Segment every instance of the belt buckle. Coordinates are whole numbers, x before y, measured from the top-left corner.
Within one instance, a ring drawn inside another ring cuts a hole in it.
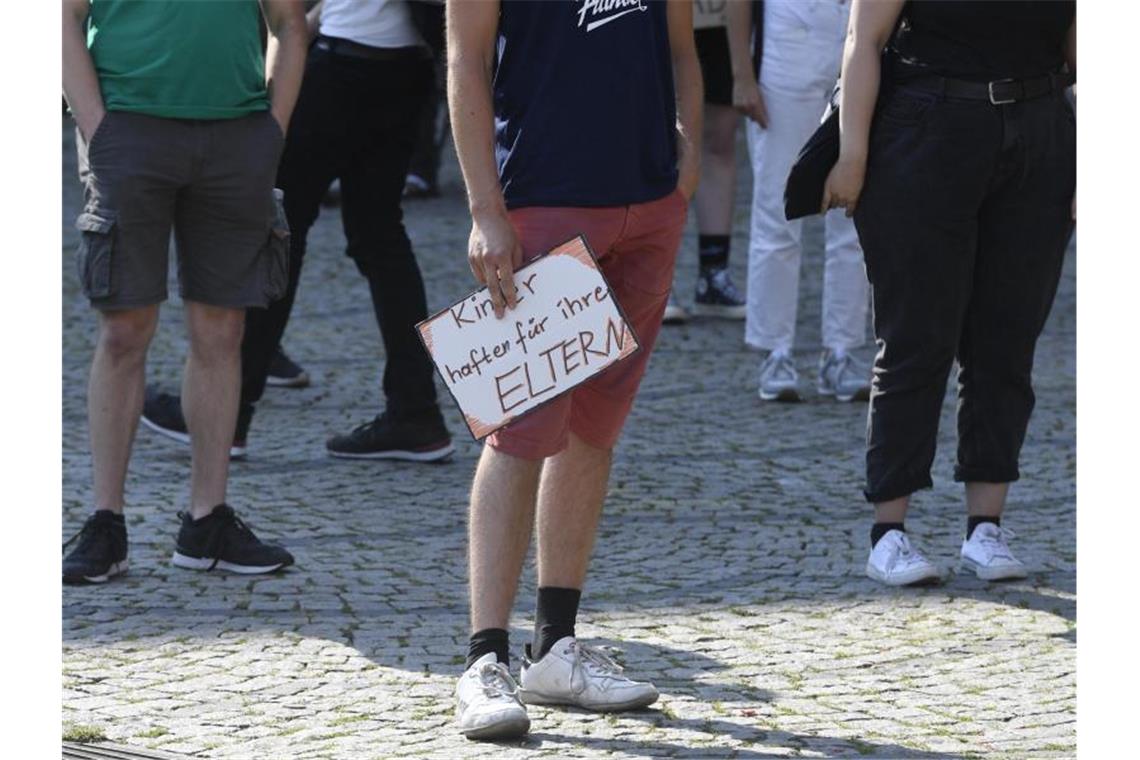
[[[1007,78],[1005,79],[995,80],[988,82],[988,88],[989,100],[991,104],[996,105],[1010,104],[1017,102],[1017,98],[1002,99],[1000,100],[996,99],[994,89],[995,85],[1007,84],[1015,82],[1016,80],[1012,78]]]

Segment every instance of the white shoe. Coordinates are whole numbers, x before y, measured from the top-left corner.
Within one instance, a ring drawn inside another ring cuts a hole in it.
[[[791,356],[782,352],[772,352],[761,364],[759,372],[759,395],[762,400],[769,401],[775,400],[782,401],[800,401],[801,397],[798,389],[799,377]]]
[[[970,538],[963,541],[961,552],[961,567],[975,572],[978,578],[989,581],[1027,578],[1027,572],[1024,564],[1013,556],[1007,543],[1007,539],[1015,537],[1013,532],[992,523],[982,523],[976,526]]]
[[[662,323],[666,325],[677,325],[682,324],[688,321],[689,315],[676,299],[675,292],[670,290],[669,298],[663,316]]]
[[[827,351],[821,356],[818,377],[818,394],[834,396],[839,402],[864,401],[869,398],[871,383],[871,370],[850,354]]]
[[[530,723],[525,707],[519,699],[517,684],[511,676],[506,666],[498,662],[494,653],[488,653],[471,665],[460,678],[456,688],[457,706],[457,723],[460,730],[469,739],[503,739],[525,735],[529,729]]]
[[[881,537],[870,553],[866,567],[866,573],[870,578],[892,586],[900,586],[941,581],[942,577],[941,571],[912,546],[906,533],[897,529],[889,531]]]
[[[622,667],[602,650],[585,646],[570,636],[561,639],[538,662],[531,662],[529,645],[523,663],[520,678],[522,701],[528,704],[569,705],[591,710],[610,712],[643,708],[655,702],[660,694],[651,683],[633,681],[622,675]]]

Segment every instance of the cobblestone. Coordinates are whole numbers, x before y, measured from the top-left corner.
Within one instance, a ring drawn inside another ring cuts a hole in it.
[[[470,440],[450,399],[444,409],[458,446],[453,462],[435,466],[333,460],[324,454],[323,439],[372,417],[380,404],[380,346],[365,285],[345,256],[337,210],[325,209],[311,236],[309,256],[286,346],[315,378],[308,390],[268,390],[253,425],[249,460],[232,467],[231,501],[261,534],[290,546],[298,565],[278,577],[252,578],[182,572],[169,565],[178,509],[185,508],[188,451],[140,429],[128,481],[132,573],[104,588],[66,588],[63,598],[63,720],[102,728],[109,740],[212,758],[843,757],[909,758],[1072,757],[1075,753],[1075,247],[1036,359],[1037,406],[1005,523],[1019,534],[1014,547],[1032,568],[1027,581],[993,586],[959,574],[934,588],[887,590],[864,578],[869,513],[859,493],[866,408],[812,398],[800,405],[763,405],[754,394],[758,356],[743,347],[740,323],[701,321],[665,330],[616,458],[614,474],[578,628],[582,638],[620,647],[629,669],[658,683],[663,699],[648,711],[612,716],[532,707],[532,734],[524,741],[492,745],[469,743],[451,729],[454,681],[462,667],[466,635],[464,510],[478,445]],[[68,535],[83,522],[91,492],[83,393],[95,326],[73,278],[74,218],[80,199],[70,125],[64,124],[64,363],[63,518]],[[430,306],[438,309],[472,287],[464,255],[468,221],[453,157],[443,173],[444,198],[406,204],[407,225],[423,267]],[[931,557],[948,567],[955,561],[964,521],[960,490],[952,483],[953,391],[946,398],[933,490],[920,495],[907,526]],[[820,240],[816,230],[804,265],[797,361],[810,376],[819,350]],[[180,304],[174,299],[165,308],[148,366],[151,379],[174,384],[185,353]],[[742,170],[735,217],[733,272],[743,283],[750,177]],[[528,634],[535,579],[529,562],[512,626],[516,655]],[[694,287],[694,230],[690,226],[680,258],[677,295],[688,302]]]

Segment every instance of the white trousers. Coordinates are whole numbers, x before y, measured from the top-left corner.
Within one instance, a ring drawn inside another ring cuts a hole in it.
[[[833,0],[816,3],[785,2],[765,2],[765,38],[760,87],[770,119],[766,130],[748,120],[747,137],[753,172],[753,195],[748,266],[746,344],[770,351],[790,351],[794,346],[801,256],[802,220],[785,221],[783,195],[787,176],[799,150],[818,126],[838,74],[847,8]],[[863,258],[854,224],[840,208],[825,215],[826,245],[822,302],[822,341],[825,349],[848,350],[865,343],[869,292]]]

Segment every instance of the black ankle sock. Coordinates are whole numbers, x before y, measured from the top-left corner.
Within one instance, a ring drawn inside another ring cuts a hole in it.
[[[110,519],[114,522],[120,524],[125,524],[125,516],[121,513],[116,513],[109,509],[95,509],[92,514],[97,516],[99,512],[106,512],[111,515]]]
[[[575,623],[581,591],[577,589],[550,587],[539,587],[537,594],[537,600],[532,653],[534,662],[541,659],[561,637],[575,636]]]
[[[701,234],[698,238],[699,265],[701,270],[718,269],[724,268],[728,263],[731,239],[731,235],[707,235]]]
[[[873,549],[880,539],[888,532],[892,530],[897,530],[905,532],[904,522],[877,522],[872,525],[871,532],[871,545]]]
[[[465,667],[469,668],[479,659],[488,653],[494,653],[498,662],[509,667],[509,634],[507,630],[496,628],[488,628],[476,632],[470,636],[467,658]]]
[[[1000,527],[1000,517],[984,516],[968,516],[967,533],[966,538],[969,539],[977,526],[983,523],[991,523]]]

